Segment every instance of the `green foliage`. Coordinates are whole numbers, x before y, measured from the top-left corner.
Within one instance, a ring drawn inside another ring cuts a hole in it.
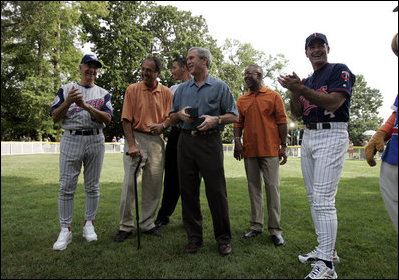
[[[363,132],[367,130],[378,130],[382,123],[383,119],[378,116],[378,110],[382,105],[382,96],[379,90],[368,87],[367,83],[362,75],[356,75],[356,82],[353,88],[351,100],[350,115],[350,119],[348,123],[349,136],[353,143],[358,146],[362,146],[362,140],[365,136],[362,135]]]
[[[58,140],[62,132],[60,123],[54,124],[49,114],[49,107],[59,87],[63,84],[81,79],[78,67],[82,55],[79,45],[92,42],[94,51],[105,66],[99,73],[97,84],[111,92],[114,109],[114,119],[104,132],[108,142],[115,135],[122,136],[123,130],[120,121],[124,94],[128,85],[141,80],[141,63],[146,56],[155,55],[161,59],[164,68],[160,77],[160,82],[169,87],[176,83],[169,70],[175,57],[181,55],[185,56],[189,48],[199,46],[207,48],[211,51],[213,59],[210,70],[210,74],[226,82],[229,86],[236,100],[246,91],[243,75],[246,66],[254,63],[260,65],[264,72],[264,82],[267,87],[277,90],[276,79],[287,63],[282,53],[274,56],[256,50],[248,43],[242,43],[235,39],[227,39],[223,47],[219,48],[209,32],[205,19],[201,16],[194,16],[188,11],[179,11],[176,7],[156,5],[153,1],[1,1],[1,139],[11,140],[23,135],[39,140],[45,133]],[[359,76],[352,96],[351,119],[349,124],[350,136],[355,145],[360,145],[361,133],[369,129],[377,129],[382,120],[377,117],[377,110],[383,104],[379,90],[368,88],[362,76]],[[233,137],[232,126],[228,125],[222,135],[224,143],[230,143]],[[288,108],[287,92],[280,93]],[[289,119],[296,121],[287,109]]]
[[[114,109],[114,117],[111,123],[107,128],[105,132],[107,135],[106,139],[110,140],[115,135],[123,135],[122,125],[120,121],[123,104],[123,96],[129,84],[137,82],[140,80],[141,61],[150,54],[151,42],[151,34],[148,30],[145,23],[149,20],[148,15],[149,10],[152,5],[149,3],[126,1],[110,1],[106,3],[107,13],[102,12],[98,15],[97,10],[88,10],[83,6],[81,18],[87,42],[93,43],[95,52],[104,65],[96,83],[110,92]]]
[[[43,134],[54,134],[54,128],[49,113],[49,106],[61,83],[77,78],[76,71],[77,63],[81,56],[74,43],[77,30],[76,13],[73,2],[68,5],[64,2],[44,1],[2,1],[2,49],[1,78],[2,88],[1,93],[2,139],[13,139],[24,134],[30,135],[34,139],[40,139]],[[73,71],[68,67],[74,65]]]
[[[114,117],[112,122],[106,130],[106,138],[110,140],[115,135],[123,135],[123,129],[120,121],[123,104],[123,97],[127,87],[131,84],[141,81],[141,63],[147,56],[154,55],[158,57],[164,65],[160,78],[160,82],[169,87],[176,83],[170,72],[173,59],[180,55],[185,56],[189,48],[196,46],[203,46],[215,51],[213,55],[217,54],[215,40],[210,37],[205,20],[201,17],[193,17],[190,12],[179,12],[176,7],[168,6],[158,6],[150,2],[111,1],[107,3],[108,14],[97,15],[97,10],[83,12],[81,17],[88,42],[93,42],[95,51],[106,66],[96,83],[110,91],[114,108]]]
[[[258,64],[263,70],[263,78],[266,86],[275,91],[276,86],[275,82],[278,76],[286,65],[287,61],[282,54],[279,54],[274,57],[270,55],[267,56],[264,52],[255,50],[250,43],[242,43],[235,39],[227,39],[222,49],[225,58],[221,66],[218,70],[218,76],[228,84],[235,98],[238,99],[247,89],[243,78],[243,74],[247,66],[251,64]]]

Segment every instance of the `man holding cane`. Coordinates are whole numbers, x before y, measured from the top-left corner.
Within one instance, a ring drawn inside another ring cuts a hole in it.
[[[136,198],[134,194],[135,174],[136,167],[139,163],[139,156],[142,156],[142,161],[139,167],[143,169],[142,180],[142,209],[140,223],[140,228],[144,233],[159,237],[162,237],[162,233],[156,229],[153,220],[159,201],[161,195],[164,158],[164,141],[162,137],[163,130],[169,125],[168,114],[172,104],[173,95],[169,88],[160,84],[157,80],[161,72],[161,62],[157,57],[151,56],[145,59],[142,64],[142,82],[136,83],[129,86],[124,97],[124,103],[122,113],[122,124],[126,140],[125,147],[125,153],[123,157],[125,174],[121,197],[120,212],[120,227],[118,232],[114,239],[115,242],[123,242],[132,232],[134,226],[133,217],[133,205]]]

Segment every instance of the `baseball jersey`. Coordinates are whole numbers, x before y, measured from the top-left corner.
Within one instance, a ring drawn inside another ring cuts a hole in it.
[[[353,85],[354,85],[356,78],[345,64],[334,64],[328,63],[320,69],[314,72],[312,76],[309,77],[305,80],[304,85],[318,92],[328,93],[335,92],[343,92],[347,94],[347,98],[342,106],[334,112],[331,112],[323,108],[312,103],[302,96],[300,98],[304,115],[302,117],[305,124],[311,122],[347,122],[349,118],[350,99]]]
[[[386,148],[383,153],[382,156],[382,160],[390,164],[394,165],[398,165],[398,115],[397,111],[398,105],[398,95],[395,100],[394,104],[391,108],[396,111],[396,116],[394,125],[392,129],[392,135],[390,140],[387,144]]]
[[[61,87],[58,91],[51,105],[50,112],[50,117],[53,111],[59,107],[66,99],[70,90],[73,86],[79,90],[79,92],[83,94],[84,101],[97,109],[108,113],[113,117],[113,108],[111,102],[111,97],[108,91],[96,85],[89,87],[83,86],[78,83],[71,83]],[[74,130],[91,129],[97,128],[101,129],[105,127],[105,123],[100,123],[85,110],[77,105],[76,103],[72,103],[62,121],[62,129]]]

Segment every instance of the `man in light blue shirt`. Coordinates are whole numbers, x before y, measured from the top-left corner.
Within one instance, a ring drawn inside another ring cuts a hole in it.
[[[215,237],[218,245],[220,255],[225,256],[231,254],[231,235],[226,186],[223,163],[223,149],[220,132],[224,129],[224,125],[238,121],[238,112],[234,98],[227,84],[211,76],[208,72],[211,62],[211,55],[209,50],[195,46],[188,51],[187,60],[187,65],[190,73],[194,78],[180,85],[174,95],[170,116],[173,123],[179,122],[182,129],[179,140],[178,149],[178,161],[181,190],[183,221],[188,237],[188,243],[184,250],[187,253],[196,253],[203,245],[202,218],[199,199],[201,178],[199,174],[204,178],[206,193],[212,217]]]

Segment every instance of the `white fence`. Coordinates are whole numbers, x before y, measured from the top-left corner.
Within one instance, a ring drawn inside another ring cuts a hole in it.
[[[1,142],[1,155],[17,155],[28,154],[51,153],[59,153],[60,146],[60,142]],[[355,147],[349,147],[347,155],[347,159],[357,159],[364,160],[364,147],[353,146]],[[111,153],[124,152],[119,143],[105,143],[105,153]],[[300,157],[300,153],[301,151],[300,146],[288,146],[287,152],[289,157]],[[234,149],[234,144],[224,144],[223,146],[225,153],[233,153]],[[380,159],[380,153],[377,153],[377,158]]]

